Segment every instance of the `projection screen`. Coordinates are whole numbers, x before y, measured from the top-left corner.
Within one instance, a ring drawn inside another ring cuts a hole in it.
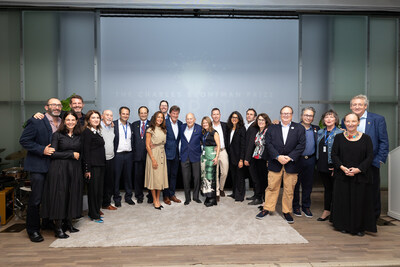
[[[101,109],[112,109],[117,116],[118,108],[124,105],[131,108],[131,121],[138,120],[137,107],[144,105],[150,108],[150,116],[157,110],[160,100],[165,99],[172,105],[178,105],[181,109],[180,119],[184,121],[186,112],[194,112],[199,124],[202,116],[209,116],[212,108],[217,106],[221,111],[221,120],[225,122],[231,112],[237,110],[245,117],[246,110],[250,107],[255,108],[258,113],[265,112],[273,119],[278,119],[280,108],[284,105],[291,105],[295,110],[294,120],[297,120],[298,98],[298,20],[292,19],[226,19],[204,18],[164,18],[100,17],[100,80],[98,96]]]

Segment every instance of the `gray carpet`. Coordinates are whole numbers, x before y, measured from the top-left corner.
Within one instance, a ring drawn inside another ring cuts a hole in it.
[[[233,199],[228,197],[223,197],[217,206],[208,208],[192,201],[187,207],[182,203],[177,204],[173,202],[170,206],[163,204],[164,208],[160,211],[153,208],[152,204],[143,203],[132,206],[122,202],[122,207],[115,211],[104,210],[104,223],[100,224],[90,221],[87,216],[77,221],[75,225],[81,232],[71,234],[68,239],[57,239],[49,247],[100,247],[123,246],[165,246],[188,245],[222,245],[245,244],[281,244],[308,243],[308,241],[304,238],[283,219],[279,213],[275,212],[272,216],[266,216],[263,221],[254,218],[258,211],[257,206],[249,206],[247,201],[235,203]],[[184,200],[183,192],[177,192],[178,199]],[[249,191],[247,195],[252,195]]]

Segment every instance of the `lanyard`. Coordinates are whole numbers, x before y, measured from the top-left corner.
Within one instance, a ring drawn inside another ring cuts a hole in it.
[[[325,143],[324,141],[325,145],[327,144],[329,139],[333,134],[336,128],[336,126],[335,126],[330,133],[328,137],[327,136],[327,131],[325,128]]]
[[[203,146],[205,146],[205,142],[209,134],[208,130],[207,133],[205,136],[203,134]]]
[[[123,124],[122,125],[124,131],[125,137],[126,140],[127,138],[127,129],[128,123],[126,123],[125,128]]]

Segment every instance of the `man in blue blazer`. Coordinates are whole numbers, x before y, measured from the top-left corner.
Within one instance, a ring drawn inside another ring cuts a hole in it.
[[[133,153],[134,175],[134,184],[135,196],[138,203],[143,203],[144,194],[143,194],[145,174],[146,158],[147,153],[146,146],[146,132],[149,125],[148,114],[149,110],[146,106],[142,106],[138,108],[138,113],[140,120],[133,122],[132,127],[132,133]]]
[[[367,112],[369,102],[367,97],[364,95],[357,95],[352,98],[350,102],[350,108],[360,119],[360,123],[357,130],[370,136],[373,144],[373,154],[374,156],[372,164],[373,184],[374,195],[375,213],[376,219],[379,218],[381,211],[380,182],[380,165],[386,162],[389,150],[389,144],[386,123],[384,117],[375,113]],[[346,129],[343,120],[342,122],[342,128]]]
[[[182,173],[185,196],[185,200],[184,204],[187,205],[191,202],[190,190],[190,186],[192,175],[193,177],[194,184],[193,195],[193,200],[198,203],[202,203],[199,198],[200,182],[200,165],[201,149],[202,127],[195,123],[196,119],[193,113],[188,113],[186,116],[186,123],[181,126],[181,161]]]
[[[133,140],[133,133],[131,124],[128,122],[130,115],[130,109],[124,106],[119,108],[119,113],[120,119],[114,121],[114,131],[115,135],[114,140],[114,145],[115,159],[114,164],[115,184],[114,182],[115,187],[113,199],[116,207],[121,207],[121,202],[120,189],[119,191],[121,176],[122,176],[124,180],[125,196],[125,202],[131,205],[136,205],[132,199],[132,175],[133,155],[132,151],[134,147]]]
[[[23,148],[27,150],[27,155],[24,164],[24,170],[30,172],[31,191],[27,210],[26,229],[29,237],[32,242],[40,242],[44,240],[40,232],[40,206],[46,175],[48,171],[50,160],[49,156],[53,154],[55,150],[50,147],[51,143],[52,135],[57,129],[61,121],[60,117],[62,105],[59,99],[54,98],[50,98],[45,107],[46,112],[43,119],[30,118],[21,136],[19,141]]]
[[[313,181],[316,159],[317,140],[318,136],[318,131],[320,127],[316,125],[311,125],[314,119],[315,113],[315,109],[312,107],[307,107],[302,109],[301,116],[301,125],[304,126],[305,130],[306,143],[305,148],[298,162],[300,169],[298,176],[298,180],[295,187],[294,193],[293,204],[293,214],[296,216],[301,216],[303,211],[306,217],[310,218],[314,217],[310,209],[311,205],[311,196]],[[302,189],[301,198],[301,206],[300,203],[300,185]]]
[[[175,191],[178,173],[179,161],[179,143],[181,139],[181,133],[182,121],[178,120],[180,109],[178,106],[175,105],[170,108],[168,118],[165,120],[167,131],[165,150],[167,160],[168,178],[168,183],[169,187],[163,190],[164,201],[167,205],[171,205],[171,201],[178,203],[182,202],[175,195]]]
[[[290,106],[284,106],[280,111],[280,123],[270,126],[267,131],[265,143],[267,148],[264,153],[268,153],[268,186],[265,192],[265,203],[262,211],[255,218],[261,219],[272,212],[274,212],[278,198],[281,184],[283,179],[282,211],[285,219],[288,223],[293,223],[293,217],[291,216],[293,196],[294,189],[297,181],[299,169],[298,161],[304,150],[306,141],[305,136],[305,128],[300,124],[292,122],[293,110]]]

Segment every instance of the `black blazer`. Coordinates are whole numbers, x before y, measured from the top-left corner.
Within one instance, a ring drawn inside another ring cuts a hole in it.
[[[119,119],[114,121],[113,120],[114,126],[114,135],[115,133],[114,142],[114,153],[116,153],[118,148],[119,142]],[[128,122],[127,123],[129,126],[128,131],[130,128],[131,132],[131,141],[132,151],[134,151],[133,135],[134,135],[132,128],[132,124]]]
[[[139,120],[132,123],[132,138],[134,150],[133,151],[133,161],[145,161],[147,152],[146,147],[146,132],[149,126],[150,121],[148,120],[146,121],[145,130],[143,138],[141,138],[141,124],[142,122],[143,121]]]
[[[248,161],[249,163],[252,158],[253,153],[255,148],[255,137],[258,131],[256,127],[251,126],[247,129],[246,133],[245,138],[246,149],[245,147],[245,155],[244,160]],[[262,156],[263,159],[267,159],[266,157],[264,158],[265,153]],[[265,147],[264,151],[266,151],[268,149]]]
[[[292,122],[291,123],[285,145],[283,142],[282,128],[281,123],[274,125],[269,126],[268,130],[266,134],[266,145],[268,150],[269,158],[268,169],[272,171],[277,172],[281,171],[282,166],[276,158],[280,155],[285,155],[289,156],[292,160],[285,165],[286,172],[291,173],[298,173],[299,171],[297,162],[305,148],[306,139],[305,136],[305,128],[301,124]]]
[[[52,136],[52,129],[48,120],[46,116],[41,120],[33,118],[29,119],[25,128],[24,129],[19,141],[23,148],[27,150],[27,155],[24,162],[24,170],[32,172],[47,173],[49,167],[50,161],[50,157],[43,155],[44,150],[47,145],[51,144]]]
[[[229,143],[230,140],[231,130],[228,131],[228,140],[229,146],[228,144],[227,150],[229,157],[230,163],[234,165],[238,164],[240,160],[244,160],[245,153],[246,147],[246,130],[244,126],[243,127],[236,129],[233,135],[232,141]]]

